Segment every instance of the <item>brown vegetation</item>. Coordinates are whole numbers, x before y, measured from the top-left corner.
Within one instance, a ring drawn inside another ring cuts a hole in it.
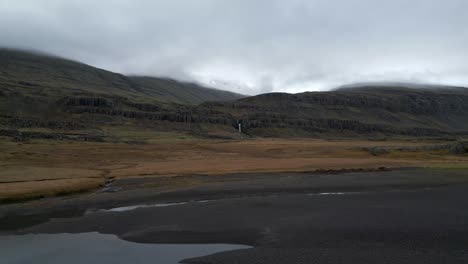
[[[2,183],[0,185],[0,201],[8,202],[9,201],[17,201],[40,198],[48,196],[64,195],[66,194],[75,193],[97,188],[104,185],[105,180],[102,178],[81,178],[77,179],[62,179],[56,180],[34,181],[24,182]]]
[[[330,140],[307,139],[266,139],[227,141],[177,137],[163,137],[140,144],[81,142],[33,141],[27,143],[21,143],[4,140],[0,146],[0,199],[15,197],[35,197],[53,195],[99,187],[107,178],[122,177],[138,177],[198,174],[218,175],[240,172],[273,172],[354,169],[375,169],[381,167],[391,168],[416,166],[467,167],[468,157],[464,155],[456,156],[445,150],[417,147],[438,144],[431,142],[401,141]],[[376,147],[408,147],[422,150],[413,152],[395,150],[379,155],[374,155],[365,149]]]

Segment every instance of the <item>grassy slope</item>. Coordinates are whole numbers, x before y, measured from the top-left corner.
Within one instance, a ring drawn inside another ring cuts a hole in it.
[[[237,99],[243,97],[238,94],[202,87],[195,84],[179,82],[172,80],[149,77],[130,77],[100,69],[91,66],[61,58],[7,49],[0,49],[0,87],[3,92],[9,91],[13,93],[20,93],[25,95],[43,97],[60,97],[81,94],[101,94],[107,96],[116,96],[128,98],[138,101],[193,104],[198,104],[205,101],[216,100],[220,101]]]
[[[144,92],[150,94],[156,98],[160,98],[167,102],[173,102],[183,104],[197,104],[208,101],[227,101],[241,98],[241,95],[230,92],[203,87],[192,83],[181,82],[169,79],[138,76],[133,76],[128,78],[140,87],[141,87]]]

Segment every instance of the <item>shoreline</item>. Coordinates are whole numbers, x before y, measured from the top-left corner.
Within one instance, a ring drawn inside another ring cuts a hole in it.
[[[149,177],[119,178],[115,179],[104,187],[93,191],[70,195],[51,197],[19,203],[0,204],[0,231],[6,231],[21,227],[27,227],[37,223],[45,222],[52,218],[63,217],[81,217],[88,211],[108,210],[114,208],[130,206],[213,200],[226,200],[237,198],[259,197],[273,195],[376,191],[421,189],[435,187],[441,187],[468,183],[468,170],[430,170],[418,168],[389,169],[380,169],[368,172],[359,170],[348,171],[339,173],[331,172],[307,172],[299,173],[295,172],[271,173],[236,173],[215,176],[211,175],[187,175],[171,177]]]

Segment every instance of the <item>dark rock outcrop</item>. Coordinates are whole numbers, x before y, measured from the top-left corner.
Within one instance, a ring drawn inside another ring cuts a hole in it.
[[[452,144],[450,148],[450,152],[453,154],[459,155],[464,154],[468,154],[468,142],[458,142],[453,144]]]

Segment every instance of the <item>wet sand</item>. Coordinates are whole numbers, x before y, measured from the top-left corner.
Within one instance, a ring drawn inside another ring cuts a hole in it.
[[[460,170],[435,170],[408,169],[394,171],[327,174],[290,173],[286,174],[236,174],[225,176],[197,176],[202,183],[192,186],[175,188],[162,184],[161,179],[145,178],[119,180],[107,187],[109,191],[69,197],[53,198],[22,204],[0,205],[0,226],[4,234],[21,233],[80,233],[97,232],[116,235],[125,240],[142,243],[220,243],[252,245],[251,249],[236,250],[184,261],[186,263],[468,263],[468,172]],[[114,209],[128,206],[133,206],[123,210]]]

